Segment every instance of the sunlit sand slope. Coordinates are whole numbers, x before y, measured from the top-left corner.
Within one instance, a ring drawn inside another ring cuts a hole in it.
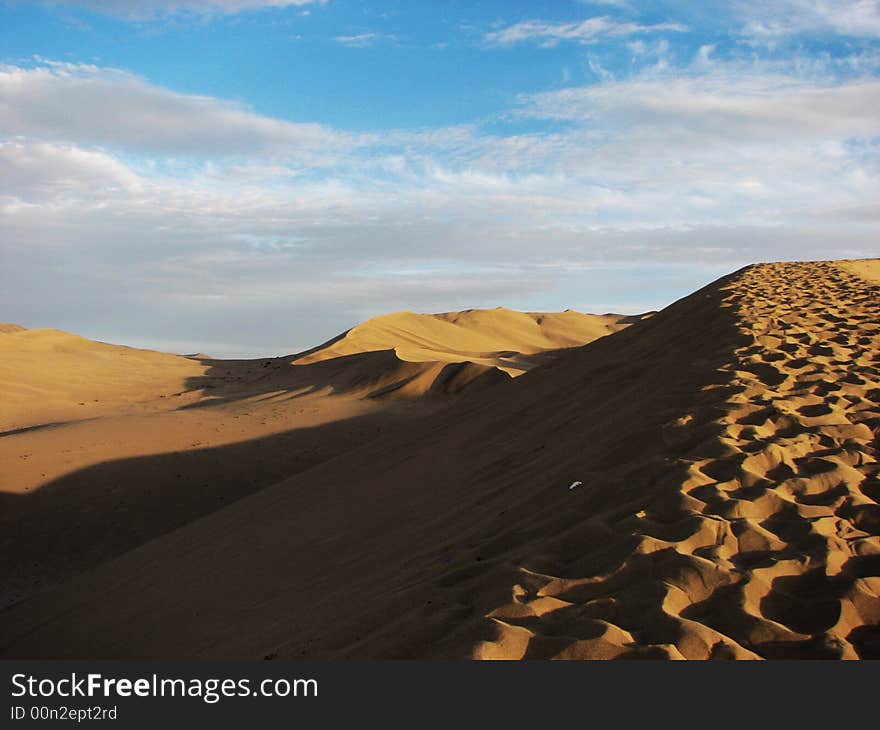
[[[880,410],[880,289],[829,264],[777,264],[751,267],[723,288],[722,306],[730,309],[742,341],[719,371],[727,382],[713,389],[725,397],[686,412],[664,427],[663,440],[682,451],[649,488],[655,498],[631,505],[632,513],[624,515],[620,506],[600,511],[550,544],[567,555],[551,571],[522,569],[510,602],[488,614],[497,622],[497,637],[478,646],[477,656],[510,658],[535,653],[573,657],[618,656],[639,645],[670,657],[880,657],[880,517],[877,448]],[[601,482],[584,486],[586,501],[590,490],[603,491]],[[701,339],[708,350],[717,343],[708,337]]]
[[[0,325],[0,432],[44,423],[88,418],[131,410],[146,401],[182,390],[187,380],[203,374],[207,369],[196,360],[176,355],[97,342],[58,330],[48,329],[29,330],[15,325]]]
[[[411,362],[470,363],[499,369],[515,376],[541,363],[543,359],[528,357],[547,350],[580,346],[625,327],[640,318],[611,314],[601,315],[585,314],[570,310],[558,313],[528,313],[499,308],[491,310],[470,310],[438,314],[422,314],[403,312],[379,316],[364,322],[325,344],[294,359],[295,364],[309,364],[343,356],[392,349],[401,360]]]

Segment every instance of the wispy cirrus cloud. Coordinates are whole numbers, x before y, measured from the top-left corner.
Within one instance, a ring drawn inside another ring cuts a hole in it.
[[[808,33],[827,33],[858,38],[880,38],[880,0],[779,0],[770,3],[759,0],[740,0],[735,7],[745,21],[744,32],[749,35],[764,37],[775,37]]]
[[[357,34],[336,36],[334,39],[339,44],[350,47],[363,48],[372,46],[383,41],[392,41],[396,40],[396,36],[388,34],[384,34],[372,32],[366,32]]]
[[[682,24],[666,22],[650,25],[644,25],[632,22],[619,21],[607,16],[599,16],[576,22],[553,22],[537,20],[524,21],[485,34],[484,41],[491,46],[509,46],[524,42],[533,42],[545,47],[552,47],[562,42],[574,42],[582,44],[596,43],[603,39],[661,32],[683,32],[688,29]]]
[[[575,121],[610,129],[624,129],[629,136],[639,130],[669,139],[686,138],[688,145],[695,149],[703,139],[714,145],[721,141],[778,143],[784,138],[787,143],[799,138],[820,139],[870,138],[880,132],[880,117],[874,111],[880,107],[880,80],[858,79],[843,83],[827,80],[805,79],[771,70],[749,70],[733,64],[720,64],[712,74],[653,74],[591,86],[565,89],[526,96],[522,113],[548,119]]]
[[[53,0],[54,2],[126,18],[140,20],[170,15],[187,14],[233,14],[267,8],[282,8],[294,6],[321,5],[325,4],[330,0],[139,0],[135,1],[125,0]]]

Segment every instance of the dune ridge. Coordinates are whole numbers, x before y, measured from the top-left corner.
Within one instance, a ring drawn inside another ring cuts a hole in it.
[[[460,394],[466,390],[472,391],[510,378],[509,374],[494,366],[474,363],[468,360],[412,361],[402,359],[394,349],[370,350],[344,355],[337,355],[305,363],[292,361],[283,376],[287,381],[306,383],[316,391],[364,399],[398,400],[415,401]],[[547,359],[555,358],[555,351],[540,353]]]
[[[545,351],[580,346],[625,327],[640,318],[613,314],[595,315],[568,310],[557,313],[532,313],[515,311],[500,307],[493,310],[469,310],[436,314],[419,314],[408,311],[379,316],[366,321],[318,347],[294,357],[293,364],[304,365],[344,356],[392,349],[400,359],[407,362],[456,363],[468,362],[488,367],[494,367],[514,377],[542,363],[545,359],[528,357]]]
[[[714,389],[727,397],[690,411],[664,428],[665,441],[680,445],[682,453],[655,486],[656,498],[616,523],[614,512],[592,516],[593,530],[604,538],[601,553],[620,551],[609,570],[582,570],[590,550],[571,556],[554,571],[522,570],[511,602],[488,613],[497,624],[497,637],[476,647],[475,655],[482,658],[516,658],[530,654],[563,657],[612,657],[630,653],[635,645],[668,658],[762,657],[880,658],[880,487],[876,447],[880,416],[880,295],[879,290],[827,263],[752,266],[724,288],[723,306],[733,310],[742,341],[721,369],[730,379]],[[582,525],[558,541],[576,541]],[[583,635],[571,641],[571,628],[579,626]],[[588,537],[581,548],[598,547]]]
[[[524,373],[557,357],[565,349],[584,345],[651,315],[585,314],[571,310],[555,313],[520,312],[499,307],[492,310],[477,309],[436,314],[419,314],[407,311],[383,315],[367,320],[323,344],[292,357],[291,364],[311,373],[312,379],[326,384],[336,393],[345,392],[368,398],[410,399],[453,394],[484,387]]]

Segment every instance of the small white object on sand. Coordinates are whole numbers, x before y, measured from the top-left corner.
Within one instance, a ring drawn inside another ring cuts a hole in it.
[[[581,481],[575,481],[570,485],[569,490],[572,490],[582,485],[584,483]]]

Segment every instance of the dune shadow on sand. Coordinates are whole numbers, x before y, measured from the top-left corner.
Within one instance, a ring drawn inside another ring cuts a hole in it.
[[[186,391],[202,391],[202,397],[196,402],[186,405],[181,409],[214,407],[261,396],[290,400],[316,394],[352,395],[365,398],[399,397],[404,398],[446,397],[481,388],[510,378],[507,374],[497,369],[464,361],[457,363],[411,362],[400,359],[392,348],[346,355],[308,364],[294,364],[291,357],[251,361],[202,360],[209,368],[203,375],[187,378]],[[547,352],[534,357],[536,361],[553,360],[554,352]]]
[[[398,427],[399,420],[411,420],[412,415],[386,410],[311,427],[293,429],[268,436],[209,448],[198,448],[104,462],[67,474],[25,494],[0,493],[0,605],[8,605],[65,578],[99,564],[281,480],[336,457]]]

